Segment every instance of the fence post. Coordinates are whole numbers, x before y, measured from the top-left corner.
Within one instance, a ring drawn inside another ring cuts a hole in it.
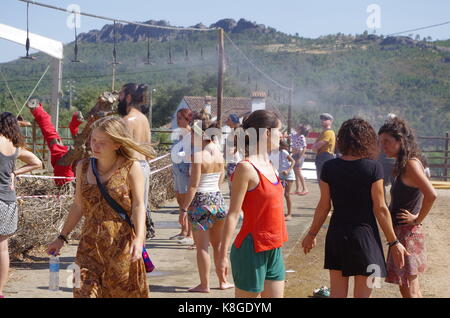
[[[449,142],[449,133],[447,130],[446,134],[445,145],[445,151],[444,168],[444,172],[445,180],[446,182],[449,178],[448,173],[448,158],[449,150],[448,152]]]
[[[37,150],[36,147],[36,122],[37,121],[33,120],[32,125],[32,151],[35,155]]]

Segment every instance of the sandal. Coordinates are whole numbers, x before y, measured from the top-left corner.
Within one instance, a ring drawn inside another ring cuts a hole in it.
[[[330,289],[328,287],[324,286],[321,287],[313,290],[313,296],[319,298],[326,298],[330,297]]]
[[[185,238],[185,236],[178,234],[177,235],[170,237],[169,240],[181,240]]]
[[[303,191],[305,192],[300,192],[297,194],[303,196],[308,194],[309,192],[310,191]]]

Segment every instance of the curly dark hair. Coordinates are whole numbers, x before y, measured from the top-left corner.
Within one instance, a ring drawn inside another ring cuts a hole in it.
[[[406,165],[407,161],[413,158],[417,158],[424,164],[423,156],[417,144],[415,134],[413,130],[406,121],[397,117],[395,117],[385,122],[385,123],[379,130],[378,135],[385,133],[393,137],[396,141],[400,141],[400,150],[397,156],[396,162],[394,166],[393,173],[394,176],[399,176],[404,172]]]
[[[25,141],[20,129],[18,121],[15,116],[11,113],[7,112],[2,112],[0,115],[0,134],[7,138],[12,142],[15,147],[25,147]]]
[[[359,157],[374,159],[378,156],[379,150],[376,133],[373,127],[366,121],[360,118],[355,117],[344,122],[340,127],[337,138],[337,146],[340,152],[344,155],[361,156]]]

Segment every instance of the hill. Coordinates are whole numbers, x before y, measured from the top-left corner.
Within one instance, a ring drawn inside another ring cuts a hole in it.
[[[312,39],[282,33],[272,28],[242,19],[237,22],[231,19],[223,19],[209,27],[223,27],[236,45],[262,70],[272,78],[285,86],[295,85],[294,103],[294,122],[308,122],[317,127],[317,114],[326,111],[335,115],[337,128],[343,120],[358,114],[371,121],[376,128],[381,125],[387,113],[392,112],[409,120],[420,135],[442,135],[450,129],[450,41],[414,40],[410,37],[387,37],[366,34],[348,35],[339,33]],[[153,98],[154,126],[165,124],[184,95],[216,95],[217,61],[216,32],[150,30],[128,25],[117,25],[117,60],[122,63],[117,66],[116,89],[127,82],[146,82],[156,89]],[[79,58],[83,63],[72,63],[74,42],[65,45],[65,57],[63,63],[63,106],[68,100],[67,80],[75,81],[75,88],[73,105],[83,111],[88,110],[100,92],[111,89],[113,37],[112,25],[106,25],[100,30],[94,30],[78,35]],[[225,90],[225,96],[248,96],[251,90],[266,90],[285,112],[288,99],[288,92],[278,87],[254,69],[237,49],[226,39],[225,44],[227,62]],[[39,52],[35,61],[21,60],[0,64],[0,70],[4,73],[13,92],[22,102],[28,95],[51,60]],[[51,76],[47,74],[35,94],[46,102],[50,100]],[[15,107],[3,83],[0,87],[0,100],[1,110],[15,111]],[[61,124],[67,123],[71,111],[61,108]],[[164,21],[146,21],[156,25],[169,25]],[[146,64],[148,53],[152,64]],[[206,27],[199,23],[195,27],[202,28]],[[170,56],[173,64],[168,64]]]

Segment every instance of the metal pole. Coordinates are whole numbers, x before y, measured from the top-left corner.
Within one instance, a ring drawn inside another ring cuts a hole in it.
[[[445,180],[446,182],[449,178],[448,173],[448,158],[449,150],[448,152],[449,144],[449,133],[447,130],[446,134],[445,145],[445,153],[444,168],[444,172]]]
[[[292,86],[290,90],[289,91],[289,97],[288,116],[288,137],[289,147],[291,147],[291,138],[290,138],[292,126],[292,113],[293,95],[294,87],[292,83]]]
[[[221,120],[222,114],[223,88],[224,74],[224,63],[225,65],[224,56],[224,33],[223,29],[220,28],[218,31],[219,52],[219,56],[218,61],[219,59],[218,74],[217,99],[217,122],[220,129],[222,126]]]
[[[52,95],[51,110],[51,114],[52,122],[54,126],[56,131],[58,132],[59,124],[59,97],[61,89],[62,69],[62,60],[54,58],[52,61],[53,66],[52,69]],[[51,157],[49,153],[48,160],[49,160],[48,165],[48,170],[52,172],[53,170],[50,160]],[[45,144],[45,142],[42,143]]]
[[[52,93],[51,112],[52,122],[56,130],[58,131],[59,113],[59,96],[61,89],[62,67],[62,61],[58,59],[53,59],[52,64],[53,64],[52,77]]]

